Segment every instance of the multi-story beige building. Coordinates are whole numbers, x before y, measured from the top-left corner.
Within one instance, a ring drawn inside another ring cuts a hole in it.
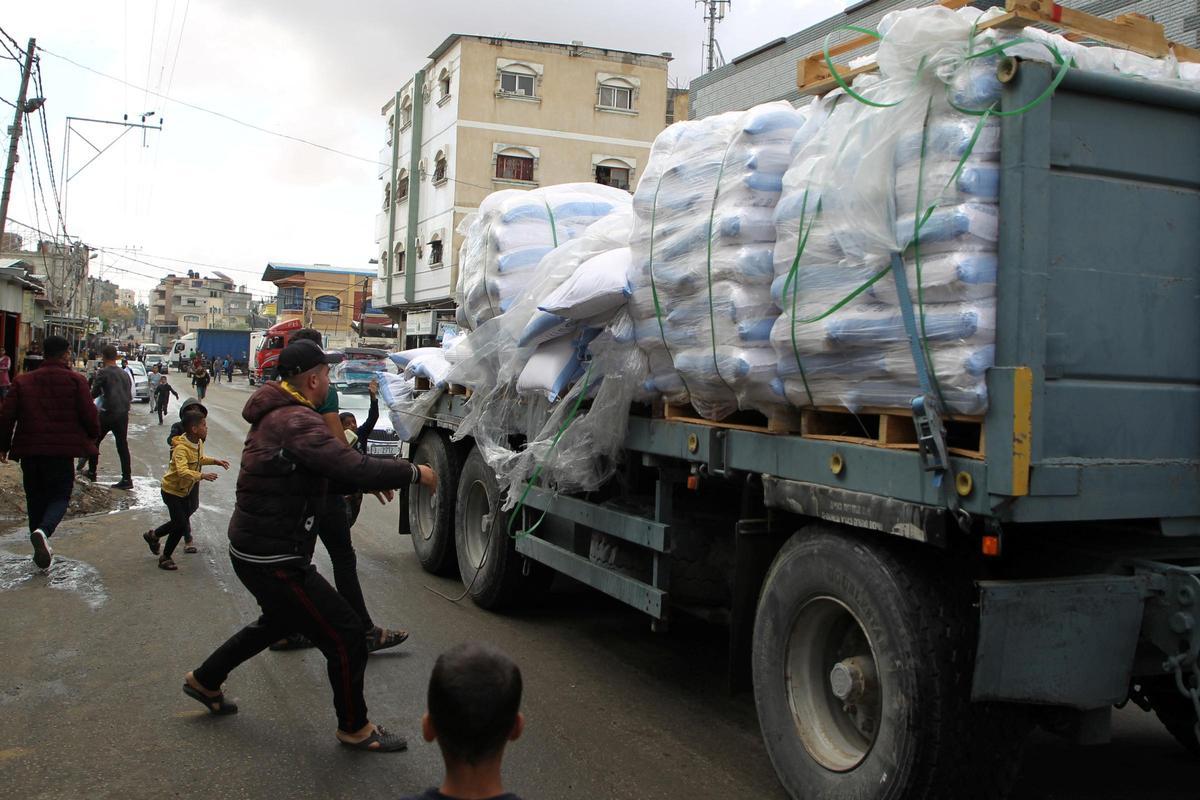
[[[652,141],[664,126],[667,113],[667,68],[671,54],[650,55],[586,46],[581,43],[561,44],[455,34],[446,39],[430,56],[430,61],[383,106],[387,143],[380,154],[380,206],[375,229],[378,274],[373,286],[377,304],[405,326],[409,338],[435,336],[438,319],[452,318],[453,290],[458,278],[459,225],[491,191],[590,180],[632,190],[647,160]]]
[[[276,303],[277,324],[291,320],[301,320],[305,326],[314,328],[324,334],[326,347],[340,348],[359,344],[364,314],[368,320],[373,318],[371,306],[371,279],[375,274],[371,268],[340,267],[324,264],[297,264],[270,262],[263,274],[262,280],[273,283],[278,287]]]
[[[248,329],[251,313],[251,295],[241,286],[236,286],[232,279],[220,273],[213,273],[217,277],[203,278],[199,272],[190,271],[184,276],[167,275],[150,294],[149,318],[153,340],[164,345],[179,336],[201,328]]]

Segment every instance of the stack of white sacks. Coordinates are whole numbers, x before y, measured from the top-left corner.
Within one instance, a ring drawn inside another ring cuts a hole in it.
[[[491,193],[481,204],[478,213],[463,223],[464,242],[460,255],[460,280],[457,288],[458,322],[463,328],[472,329],[508,310],[523,293],[541,259],[556,247],[578,236],[587,226],[615,210],[630,207],[629,194],[621,190],[592,183],[576,183],[547,186],[528,191],[507,190]]]
[[[893,275],[889,270],[891,252],[902,251],[910,294],[935,392],[950,413],[981,414],[987,407],[985,372],[994,362],[999,173],[999,122],[954,109],[984,109],[1000,98],[994,63],[970,62],[955,69],[948,88],[935,79],[922,86],[890,59],[889,47],[925,41],[933,58],[939,54],[937,32],[925,40],[905,28],[904,14],[893,15],[893,39],[879,47],[884,79],[860,79],[854,87],[879,102],[904,101],[895,108],[870,106],[840,92],[814,104],[809,115],[813,124],[798,132],[776,217],[777,232],[772,293],[782,310],[771,336],[778,358],[777,394],[795,406],[906,407],[922,390]],[[947,40],[958,43],[970,36],[967,15],[944,14]]]
[[[785,102],[775,102],[738,112],[674,124],[658,136],[634,198],[634,224],[631,238],[630,309],[636,340],[651,362],[646,389],[676,403],[690,403],[704,417],[719,419],[741,408],[760,408],[777,400],[769,390],[777,362],[768,337],[779,311],[770,296],[775,229],[773,215],[789,160],[789,144],[805,117]]]

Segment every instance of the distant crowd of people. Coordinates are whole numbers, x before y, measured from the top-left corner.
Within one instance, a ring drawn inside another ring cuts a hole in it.
[[[438,477],[429,466],[367,454],[367,440],[378,416],[377,387],[372,382],[370,411],[364,425],[340,407],[318,331],[301,330],[279,356],[278,378],[257,388],[241,413],[250,424],[241,458],[235,502],[228,526],[229,554],[234,573],[255,598],[263,612],[185,675],[182,691],[215,715],[236,714],[239,706],[224,694],[223,685],[233,669],[266,649],[319,648],[327,663],[340,744],[370,753],[406,750],[406,739],[369,719],[363,692],[367,654],[404,643],[409,633],[376,626],[365,605],[351,538],[363,492],[373,492],[384,502],[417,483],[436,493]],[[100,442],[112,432],[123,472],[116,489],[133,487],[127,436],[134,381],[111,344],[102,350],[103,365],[90,383],[73,369],[69,342],[53,335],[44,342],[44,365],[6,384],[0,415],[0,462],[18,459],[22,470],[34,564],[49,569],[53,558],[50,541],[66,512],[74,482],[72,461],[94,481]],[[500,767],[505,746],[523,733],[521,670],[507,657],[489,645],[467,642],[440,655],[431,676],[421,731],[424,740],[439,743],[446,768],[443,784],[412,799],[516,798],[503,790]],[[186,552],[195,552],[190,519],[199,507],[199,486],[232,465],[205,453],[209,412],[203,402],[209,379],[232,375],[232,361],[194,355],[189,370],[199,397],[185,399],[167,438],[171,458],[159,486],[168,521],[141,535],[162,570],[177,571],[172,555],[181,542]],[[159,374],[152,395],[160,424],[167,418],[170,396],[179,397],[165,374]],[[318,537],[326,545],[333,568],[334,586],[317,571],[311,560]]]

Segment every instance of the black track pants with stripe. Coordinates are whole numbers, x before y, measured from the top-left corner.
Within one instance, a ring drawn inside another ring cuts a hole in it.
[[[236,575],[257,600],[263,614],[255,622],[241,629],[209,656],[194,673],[196,680],[207,688],[217,690],[235,668],[289,634],[299,632],[311,639],[325,656],[339,727],[343,732],[355,732],[368,723],[363,687],[367,653],[362,622],[352,608],[312,565],[269,566],[251,564],[233,556],[231,560]]]

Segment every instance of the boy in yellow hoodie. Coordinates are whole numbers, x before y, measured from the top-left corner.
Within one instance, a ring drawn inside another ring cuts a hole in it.
[[[230,466],[228,461],[205,457],[202,446],[207,437],[207,421],[205,415],[197,411],[189,410],[184,412],[181,422],[184,433],[172,439],[171,464],[161,483],[161,494],[170,516],[170,520],[154,530],[147,531],[143,536],[152,553],[159,555],[161,537],[168,537],[158,564],[159,568],[173,571],[179,569],[170,557],[180,540],[190,533],[190,516],[194,508],[187,500],[191,490],[202,480],[213,481],[219,476],[213,472],[201,472],[201,466],[217,465],[227,470]]]

